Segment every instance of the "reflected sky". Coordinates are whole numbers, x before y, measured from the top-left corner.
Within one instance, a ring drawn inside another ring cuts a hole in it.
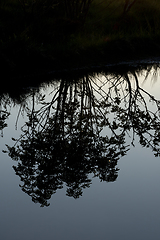
[[[160,179],[159,170],[160,164],[159,157],[155,158],[151,148],[142,147],[139,141],[139,137],[135,136],[134,145],[130,145],[130,149],[127,154],[119,159],[116,166],[119,170],[117,179],[111,182],[103,181],[98,177],[93,177],[93,171],[87,176],[93,181],[89,188],[84,188],[82,196],[77,199],[66,196],[66,181],[65,179],[63,189],[57,189],[56,194],[53,194],[49,200],[50,206],[41,208],[39,203],[35,204],[31,201],[31,197],[21,190],[20,186],[23,182],[15,173],[12,165],[17,166],[17,162],[13,161],[6,153],[1,153],[0,184],[1,193],[0,222],[1,228],[0,235],[1,239],[46,239],[50,238],[57,239],[97,239],[139,239],[158,239],[160,231],[159,228],[160,212],[159,207],[160,196],[159,183]],[[19,116],[17,124],[16,123],[17,115],[21,106],[14,103],[12,105],[11,114],[6,122],[9,126],[3,130],[3,137],[1,137],[1,148],[6,150],[5,145],[13,146],[14,142],[11,138],[19,138],[21,131],[21,126],[27,122],[30,115],[33,111],[33,101],[32,95],[30,98],[30,109],[26,111],[29,115],[27,116],[25,111]],[[143,84],[145,72],[139,79],[142,84],[143,88],[151,94],[154,94],[155,98],[160,99],[158,88],[159,88],[159,79],[153,84],[151,84],[152,72]],[[131,143],[131,138],[126,134],[126,141],[127,145]],[[48,104],[51,100],[51,95],[47,95],[45,100]],[[49,94],[53,88],[50,86],[47,91]],[[103,130],[103,135],[108,134],[108,130]],[[149,106],[155,110],[153,103]],[[146,95],[146,103],[150,103]],[[41,90],[42,96],[45,90]],[[18,130],[14,126],[17,125]],[[111,120],[114,120],[112,115]]]

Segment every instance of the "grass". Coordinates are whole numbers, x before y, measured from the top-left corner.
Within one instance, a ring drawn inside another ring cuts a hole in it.
[[[151,0],[137,0],[137,1],[130,10],[124,17],[123,14],[123,5],[124,7],[123,1],[114,0],[110,1],[103,1],[103,3],[98,5],[99,1],[95,0],[94,3],[93,8],[90,13],[90,18],[86,24],[87,31],[91,34],[96,35],[99,42],[99,36],[104,37],[101,41],[120,39],[142,38],[160,36],[160,27],[159,29],[160,21],[160,2],[157,0],[149,1]],[[111,2],[110,4],[107,2]]]
[[[55,0],[53,6],[48,8],[44,8],[40,5],[36,8],[32,9],[32,5],[27,5],[25,10],[18,0],[0,0],[0,29],[1,33],[0,42],[0,57],[4,65],[12,67],[17,66],[21,63],[21,69],[30,62],[30,68],[36,58],[39,64],[43,63],[45,68],[52,61],[57,65],[67,65],[70,60],[70,65],[75,64],[79,65],[88,63],[93,64],[97,63],[99,57],[102,62],[108,61],[113,58],[120,59],[124,54],[124,58],[128,58],[133,54],[138,57],[138,53],[145,54],[157,53],[156,45],[159,52],[160,38],[160,0],[137,0],[128,13],[123,16],[124,0],[93,0],[85,22],[82,26],[78,21],[71,19],[65,15],[65,9],[61,6],[57,5]],[[22,62],[24,63],[22,68]]]

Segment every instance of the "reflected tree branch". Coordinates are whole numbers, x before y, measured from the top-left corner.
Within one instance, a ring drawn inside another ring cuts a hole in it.
[[[160,156],[160,133],[159,114],[160,106],[159,101],[139,86],[138,73],[133,71],[123,74],[114,75],[103,74],[103,82],[101,74],[93,77],[86,75],[77,81],[61,79],[51,92],[51,99],[47,102],[47,96],[42,95],[32,91],[31,98],[32,106],[26,109],[28,120],[22,128],[22,133],[19,139],[15,140],[15,144],[11,147],[7,145],[9,157],[19,162],[14,168],[17,175],[20,176],[22,182],[21,186],[22,190],[32,197],[33,202],[38,202],[43,206],[48,206],[48,201],[55,192],[66,184],[66,194],[71,197],[77,198],[81,196],[84,189],[89,187],[92,181],[90,175],[97,177],[102,181],[114,181],[117,179],[119,170],[117,166],[118,160],[128,152],[130,146],[126,142],[126,136],[132,135],[131,142],[134,146],[135,137],[139,139],[139,143],[144,147],[150,148],[154,152],[155,156]],[[149,109],[146,97],[153,101],[157,109],[155,112]]]

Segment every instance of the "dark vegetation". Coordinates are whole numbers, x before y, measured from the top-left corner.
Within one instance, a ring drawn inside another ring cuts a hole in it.
[[[104,64],[124,60],[141,58],[153,56],[159,56],[160,48],[159,40],[160,38],[160,31],[159,27],[160,21],[160,5],[159,0],[76,0],[5,0],[0,0],[0,57],[2,70],[9,72],[16,71],[20,73],[24,73],[42,70],[71,68],[72,67],[88,66]]]

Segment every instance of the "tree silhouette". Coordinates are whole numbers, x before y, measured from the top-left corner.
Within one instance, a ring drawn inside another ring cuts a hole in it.
[[[94,177],[98,177],[102,181],[115,181],[118,175],[117,163],[120,157],[124,156],[129,149],[129,145],[126,144],[126,136],[131,136],[131,142],[133,146],[136,135],[139,139],[140,144],[144,147],[150,147],[156,156],[160,155],[159,143],[160,139],[159,110],[159,104],[160,102],[139,86],[138,73],[134,71],[126,73],[113,75],[102,73],[93,77],[87,75],[76,81],[71,81],[64,79],[54,84],[53,89],[50,95],[51,99],[47,100],[47,96],[42,95],[32,90],[32,104],[31,108],[26,107],[28,120],[22,128],[22,133],[19,139],[13,139],[16,143],[11,147],[7,145],[9,156],[14,160],[18,161],[18,165],[13,167],[17,175],[20,176],[22,183],[21,187],[24,192],[31,196],[34,202],[38,202],[43,206],[49,206],[48,201],[56,191],[66,185],[66,195],[76,198],[82,195],[84,188],[88,188],[91,183],[91,173]],[[151,111],[147,105],[147,99],[144,94],[154,103],[157,108],[156,112]]]
[[[9,107],[11,106],[11,102],[10,99],[7,95],[3,95],[3,93],[0,97],[0,128],[2,138],[3,136],[3,129],[7,127],[7,125],[6,121],[8,118],[10,114],[10,112],[8,108]]]

